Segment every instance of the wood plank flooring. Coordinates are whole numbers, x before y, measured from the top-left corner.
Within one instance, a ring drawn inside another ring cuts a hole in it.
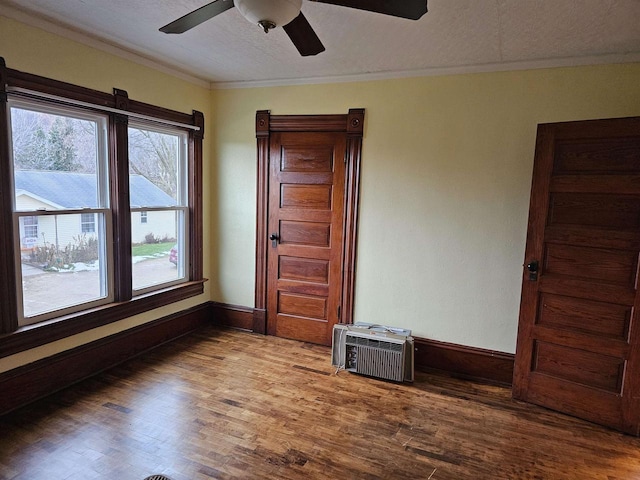
[[[640,478],[640,440],[535,406],[511,400],[510,389],[450,378],[445,375],[418,373],[414,385],[390,383],[342,372],[334,376],[328,348],[299,342],[207,327],[0,419],[0,480],[81,480],[99,479],[140,480],[152,474],[165,474],[174,480],[229,479],[598,479],[615,480]]]

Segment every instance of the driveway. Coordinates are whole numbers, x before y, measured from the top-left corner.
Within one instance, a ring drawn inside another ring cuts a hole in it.
[[[48,272],[22,263],[24,306],[25,316],[31,316],[48,311],[94,300],[100,297],[99,271],[57,272]],[[168,256],[141,261],[133,265],[134,288],[141,288],[178,279],[178,268],[168,261]]]

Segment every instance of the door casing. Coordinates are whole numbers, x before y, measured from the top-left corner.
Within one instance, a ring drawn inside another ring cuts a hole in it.
[[[257,163],[257,193],[255,303],[253,318],[253,332],[267,334],[267,253],[270,242],[268,238],[269,200],[269,155],[271,134],[277,132],[345,132],[347,137],[346,152],[345,195],[341,298],[341,323],[353,323],[353,317],[355,286],[355,273],[360,172],[365,109],[350,109],[348,114],[326,115],[271,115],[269,110],[256,111]]]

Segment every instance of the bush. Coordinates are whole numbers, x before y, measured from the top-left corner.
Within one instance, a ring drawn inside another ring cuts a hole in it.
[[[176,239],[166,234],[162,237],[156,236],[152,233],[148,233],[147,235],[146,233],[143,244],[150,244],[169,243],[173,242],[174,244],[176,241]]]
[[[154,244],[159,243],[159,239],[152,233],[149,233],[145,235],[145,239],[144,243],[149,244]]]
[[[163,237],[159,238],[159,242],[157,243],[176,243],[177,241],[175,237],[171,237],[165,234]]]
[[[65,257],[69,259],[67,263],[74,263],[79,262],[88,263],[98,259],[98,239],[94,236],[88,236],[84,234],[74,237],[74,243],[65,246]]]
[[[73,237],[73,242],[61,249],[52,244],[45,242],[44,246],[39,246],[35,248],[31,255],[31,262],[43,267],[45,269],[70,269],[75,262],[89,263],[98,260],[98,242],[96,236],[88,236],[84,234]]]

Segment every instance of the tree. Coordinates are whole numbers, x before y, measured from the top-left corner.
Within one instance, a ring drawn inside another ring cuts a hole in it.
[[[57,117],[54,121],[48,135],[47,142],[48,170],[63,171],[76,171],[77,165],[75,161],[76,157],[75,146],[73,140],[74,129],[71,119],[67,118]]]
[[[174,135],[166,134],[135,128],[129,128],[130,173],[142,175],[173,198],[177,199],[178,137]]]
[[[95,173],[96,165],[96,127],[95,122],[17,108],[11,108],[12,139],[14,160],[14,167],[19,170],[46,170],[69,171],[84,173]]]
[[[14,108],[11,110],[12,118],[12,138],[14,165],[19,169],[40,169],[46,166],[47,160],[47,140],[43,125],[38,113],[27,110]]]
[[[23,144],[21,148],[17,148],[14,142],[14,161],[16,165],[23,169],[45,169],[48,165],[47,138],[42,128],[38,126],[36,130],[32,132],[28,141]]]

